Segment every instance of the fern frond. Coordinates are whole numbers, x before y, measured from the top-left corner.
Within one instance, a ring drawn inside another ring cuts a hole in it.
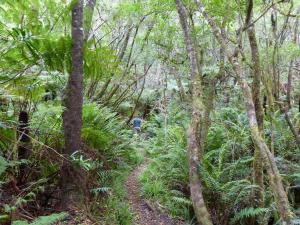
[[[52,214],[48,216],[43,216],[39,217],[32,222],[33,223],[28,223],[25,221],[15,221],[11,224],[14,225],[50,225],[56,222],[60,221],[64,219],[68,216],[68,214],[64,212],[60,213]]]
[[[270,209],[266,208],[255,208],[251,207],[249,208],[245,208],[235,214],[235,215],[231,221],[231,224],[233,224],[244,219],[250,218],[252,217],[256,217],[266,213]]]

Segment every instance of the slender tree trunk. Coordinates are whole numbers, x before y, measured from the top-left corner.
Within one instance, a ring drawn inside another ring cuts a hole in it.
[[[218,40],[222,47],[224,47],[226,55],[229,59],[235,73],[237,77],[243,93],[245,106],[247,113],[252,140],[259,150],[262,158],[265,163],[266,168],[269,176],[271,186],[280,216],[284,225],[292,225],[292,211],[291,213],[287,195],[283,186],[282,180],[273,155],[270,151],[263,138],[258,126],[253,98],[251,93],[251,89],[248,84],[245,75],[242,70],[240,64],[238,56],[239,51],[232,54],[227,47],[225,48],[227,41],[227,34],[225,40],[221,35],[217,25],[213,18],[205,11],[205,7],[201,0],[195,0],[195,2],[198,6],[200,11],[212,29],[214,34]],[[240,49],[238,45],[236,50]]]
[[[215,80],[209,80],[203,85],[206,87],[204,91],[205,91],[205,97],[203,100],[204,105],[205,107],[205,111],[203,115],[201,130],[201,136],[200,143],[202,151],[204,150],[207,143],[207,137],[209,129],[211,122],[210,115],[213,110],[214,106],[215,92]]]
[[[17,130],[17,137],[18,139],[17,143],[19,143],[18,148],[18,160],[27,159],[30,155],[30,150],[29,152],[30,146],[30,139],[28,135],[29,135],[29,117],[28,112],[22,110],[19,114],[19,124]],[[17,179],[18,185],[19,185],[23,184],[26,180],[26,176],[28,171],[26,172],[27,165],[21,164],[19,168],[19,174]]]
[[[72,10],[72,66],[66,90],[65,105],[66,108],[63,114],[63,121],[65,144],[64,155],[69,156],[80,149],[80,142],[82,123],[83,90],[83,45],[84,41],[83,28],[83,0],[78,0],[77,2]],[[64,194],[62,197],[62,202],[68,206],[70,204],[78,198],[74,193],[77,189],[78,181],[79,180],[75,179],[76,175],[73,168],[66,160],[64,163],[62,174],[62,185]]]
[[[286,97],[287,105],[288,109],[291,109],[292,108],[291,101],[291,92],[292,86],[293,70],[294,60],[291,60],[289,67],[288,76],[287,91]]]
[[[134,116],[135,113],[138,106],[138,105],[140,98],[141,97],[144,90],[146,78],[146,76],[144,76],[144,77],[141,89],[136,99],[134,107],[131,114],[128,119],[126,123],[128,124],[126,125],[128,125]],[[144,74],[146,75],[151,67],[152,65],[152,64],[146,68],[146,64],[144,67]]]
[[[127,49],[130,36],[132,29],[132,27],[130,27],[127,32],[125,38],[123,45],[119,53],[118,52],[118,57],[120,61],[122,61],[124,57],[126,50]],[[112,80],[112,78],[109,78],[103,85],[100,91],[96,97],[96,100],[100,100],[104,95],[108,87]]]
[[[91,29],[92,29],[92,22],[94,10],[96,4],[96,0],[88,0],[85,9],[85,11],[84,16],[85,14],[84,21],[84,37],[85,41],[87,41],[89,37]]]
[[[290,210],[288,199],[282,183],[282,180],[273,155],[264,141],[261,135],[258,125],[255,112],[255,107],[252,99],[251,90],[247,83],[246,78],[240,67],[239,63],[237,59],[232,59],[232,64],[234,65],[234,69],[239,78],[239,82],[243,92],[245,105],[246,105],[252,139],[255,145],[259,148],[261,156],[265,163],[269,177],[271,186],[277,205],[283,224],[289,225],[293,223],[291,221],[292,217],[292,214]]]
[[[120,86],[119,84],[115,84],[111,89],[108,95],[105,99],[104,102],[103,100],[105,106],[109,104],[109,102],[116,93],[120,87]]]
[[[113,78],[110,78],[107,80],[106,81],[101,88],[100,91],[96,97],[96,99],[94,100],[98,101],[103,97],[112,79]]]
[[[126,98],[127,93],[129,92],[130,88],[140,80],[144,78],[147,74],[148,73],[144,73],[143,75],[139,77],[131,83],[125,88],[124,89],[118,98],[114,101],[112,105],[115,108],[113,109],[117,109],[118,105],[123,102]]]
[[[297,145],[300,150],[300,137],[297,131],[297,129],[294,125],[290,117],[289,112],[289,111],[284,108],[281,108],[281,111],[284,115],[286,121],[295,139]]]
[[[189,28],[187,18],[187,14],[183,4],[181,0],[175,0],[176,4],[181,26],[183,31],[190,65],[191,75],[192,110],[191,119],[190,125],[188,131],[188,151],[189,173],[189,177],[191,197],[193,205],[194,210],[198,221],[201,225],[211,225],[213,224],[209,213],[205,204],[202,192],[202,185],[199,177],[197,168],[200,162],[199,155],[202,155],[200,136],[201,125],[204,112],[204,105],[202,101],[202,90],[200,77],[199,70],[197,63],[197,54],[192,40],[191,31]]]
[[[261,100],[261,70],[259,52],[256,36],[254,24],[247,29],[248,38],[250,45],[252,57],[252,64],[253,68],[252,73],[253,78],[252,89],[252,94],[259,131],[262,133],[263,131],[263,119],[264,115]],[[258,207],[264,207],[264,189],[263,168],[263,164],[262,160],[258,146],[255,145],[253,167],[254,165],[254,184],[258,185],[259,189],[255,194],[256,199]],[[253,0],[248,0],[247,15],[246,24],[252,23],[253,9]]]
[[[177,73],[175,67],[171,67],[170,69],[171,75],[172,73],[174,77],[178,88],[179,89],[179,93],[180,101],[183,102],[186,100],[186,96],[184,88],[180,77]]]

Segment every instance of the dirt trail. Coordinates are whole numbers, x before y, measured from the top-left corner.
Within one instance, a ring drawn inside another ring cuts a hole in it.
[[[126,187],[128,195],[128,199],[131,205],[131,210],[136,216],[134,220],[134,224],[137,225],[181,225],[184,223],[177,221],[176,221],[171,218],[167,215],[165,214],[161,214],[153,210],[152,207],[147,204],[145,200],[141,198],[140,193],[139,185],[138,182],[138,178],[141,172],[147,167],[148,163],[144,162],[143,164],[133,170],[129,175],[128,179],[126,183]]]

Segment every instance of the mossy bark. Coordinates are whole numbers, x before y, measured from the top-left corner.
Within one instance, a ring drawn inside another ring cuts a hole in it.
[[[205,109],[202,99],[202,92],[200,72],[201,71],[198,67],[197,55],[195,47],[192,38],[191,31],[188,25],[187,14],[183,4],[181,0],[175,0],[179,16],[180,22],[184,35],[187,52],[190,65],[191,81],[192,112],[191,117],[190,125],[188,131],[188,153],[189,175],[189,181],[191,196],[192,201],[195,214],[198,222],[202,225],[213,225],[210,214],[207,209],[203,196],[202,191],[202,185],[197,171],[200,161],[199,157],[201,157],[203,151],[201,143],[201,128],[203,120]]]
[[[270,181],[271,188],[277,205],[278,210],[280,214],[283,224],[288,225],[292,224],[292,212],[291,212],[286,192],[285,192],[282,181],[279,171],[275,162],[274,155],[270,151],[263,138],[258,126],[255,110],[255,107],[252,98],[251,90],[242,71],[237,58],[232,58],[231,60],[234,70],[238,77],[238,80],[243,92],[244,98],[244,102],[246,107],[252,139],[254,143],[258,148],[261,156],[264,162],[267,170]]]
[[[259,52],[256,36],[254,24],[247,29],[248,38],[250,45],[252,57],[252,75],[253,79],[252,86],[252,96],[255,108],[255,111],[257,120],[257,124],[260,132],[264,131],[263,130],[263,119],[264,115],[261,100],[261,70]],[[254,184],[258,185],[259,189],[255,194],[256,199],[258,207],[264,207],[264,187],[263,168],[263,164],[261,156],[259,149],[257,145],[255,145],[253,166],[254,170]],[[248,16],[249,14],[248,24],[252,22],[252,18],[253,12],[252,13],[253,5],[253,0],[248,0]]]

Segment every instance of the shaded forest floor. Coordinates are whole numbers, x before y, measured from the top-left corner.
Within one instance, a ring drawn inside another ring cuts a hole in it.
[[[145,159],[144,163],[134,169],[129,175],[126,184],[125,184],[128,195],[128,200],[131,206],[131,210],[135,217],[133,222],[137,225],[181,225],[184,223],[181,221],[175,220],[168,216],[167,214],[159,212],[151,205],[151,203],[141,197],[141,194],[138,179],[139,176],[148,165],[148,161]]]

